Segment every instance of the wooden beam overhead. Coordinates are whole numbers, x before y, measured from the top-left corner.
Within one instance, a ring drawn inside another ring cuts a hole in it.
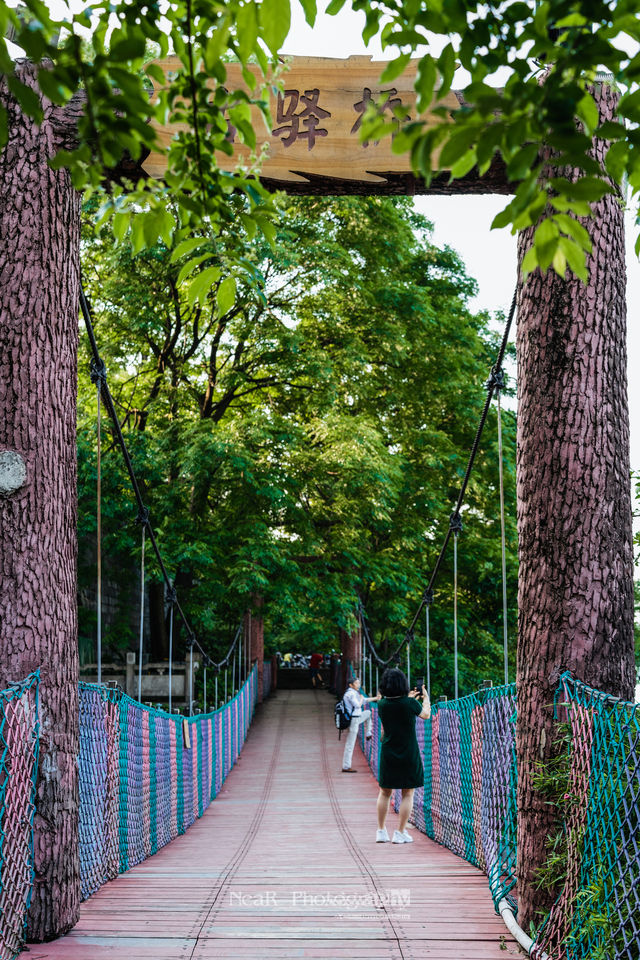
[[[268,189],[281,189],[293,194],[378,194],[382,195],[472,193],[510,193],[513,189],[506,179],[503,164],[496,163],[482,179],[475,170],[464,178],[451,182],[448,174],[440,174],[427,188],[423,180],[413,175],[409,154],[394,154],[389,136],[378,142],[362,143],[359,134],[362,118],[369,102],[382,104],[386,120],[394,121],[394,108],[405,107],[410,121],[417,118],[415,83],[418,60],[411,61],[401,76],[391,83],[381,84],[379,78],[386,64],[360,55],[344,60],[309,57],[290,58],[288,68],[282,76],[283,91],[270,87],[271,128],[267,129],[257,109],[252,116],[257,136],[257,153],[264,151],[259,177]],[[252,162],[249,150],[237,140],[236,132],[230,123],[228,136],[234,147],[233,157],[219,152],[217,159],[221,169],[234,170],[240,163],[249,166]],[[165,155],[154,151],[143,163],[144,173],[161,179],[166,168]],[[246,89],[240,64],[232,63],[227,66],[229,89]],[[166,147],[181,128],[178,124],[156,125],[160,143]],[[182,66],[172,57],[156,61],[168,78]],[[454,110],[460,107],[461,97],[452,91],[436,103]],[[428,112],[419,116],[428,123],[433,114]],[[251,68],[258,77],[259,69]]]

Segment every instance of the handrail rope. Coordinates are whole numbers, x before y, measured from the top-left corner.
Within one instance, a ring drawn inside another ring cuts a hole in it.
[[[450,523],[427,585],[424,591],[419,605],[403,638],[392,655],[385,660],[377,654],[366,629],[365,633],[368,644],[378,664],[383,667],[397,660],[404,644],[410,644],[414,638],[414,631],[422,610],[433,602],[433,589],[452,534],[459,520],[460,512],[487,418],[494,392],[499,391],[504,384],[502,367],[517,303],[517,287],[514,293],[498,353],[485,386],[487,395],[470,452],[464,477],[454,510],[450,517]],[[364,624],[366,615],[362,607],[362,623]]]
[[[122,431],[108,383],[105,363],[100,356],[92,320],[90,307],[82,285],[80,287],[79,301],[92,352],[91,371],[92,381],[98,384],[103,403],[113,423],[117,441],[122,453],[138,508],[137,520],[146,531],[154,551],[167,591],[168,602],[172,604],[178,612],[187,632],[187,644],[196,646],[210,667],[218,671],[227,665],[231,653],[235,647],[241,626],[237,630],[235,638],[225,657],[221,662],[214,662],[200,644],[180,603],[164,562],[149,518],[149,509],[145,506],[131,459]]]

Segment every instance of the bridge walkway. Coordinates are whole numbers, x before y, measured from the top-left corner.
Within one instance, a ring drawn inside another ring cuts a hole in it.
[[[354,759],[359,775],[341,775],[341,749],[333,723],[332,701],[324,691],[280,691],[259,709],[239,760],[213,804],[188,831],[145,862],[102,887],[81,909],[80,923],[66,936],[50,943],[30,946],[29,960],[287,960],[295,957],[328,960],[504,960],[521,954],[493,909],[486,878],[475,868],[413,829],[414,844],[375,844],[375,802],[378,788],[357,746]]]

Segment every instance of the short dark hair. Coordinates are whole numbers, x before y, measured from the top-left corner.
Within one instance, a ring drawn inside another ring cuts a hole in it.
[[[379,690],[383,697],[395,697],[406,696],[409,692],[409,684],[406,676],[399,668],[389,668],[383,673],[379,686]]]

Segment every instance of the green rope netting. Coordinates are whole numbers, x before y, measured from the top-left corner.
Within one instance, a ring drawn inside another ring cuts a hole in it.
[[[546,955],[552,960],[637,960],[640,956],[640,706],[616,699],[590,687],[565,673],[556,696],[556,718],[568,727],[569,767],[565,825],[567,856],[566,881],[562,892],[539,934],[532,955],[538,959]]]

